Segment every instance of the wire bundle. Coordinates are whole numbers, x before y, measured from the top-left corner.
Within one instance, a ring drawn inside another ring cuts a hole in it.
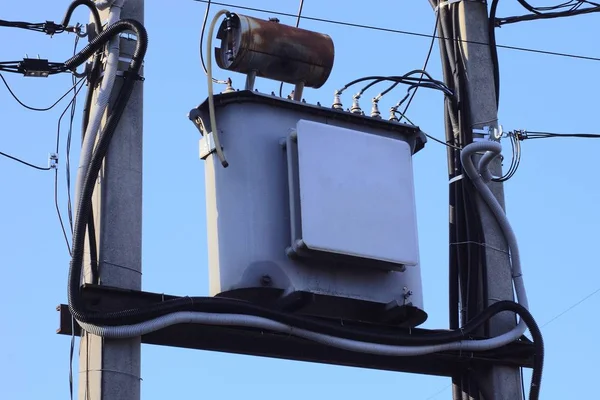
[[[553,6],[537,7],[532,6],[524,0],[518,0],[521,5],[531,13],[526,15],[509,17],[506,17],[495,19],[495,26],[498,26],[525,21],[530,21],[542,19],[549,19],[574,16],[598,12],[600,11],[600,4],[594,2],[582,0],[571,0]],[[590,7],[582,8],[584,4],[590,5]]]

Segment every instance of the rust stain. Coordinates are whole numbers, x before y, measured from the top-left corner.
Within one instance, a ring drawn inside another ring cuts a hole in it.
[[[334,63],[334,47],[332,39],[327,35],[289,26],[272,21],[268,21],[241,15],[235,15],[232,22],[234,27],[229,41],[227,39],[225,22],[221,25],[218,37],[222,39],[221,48],[216,50],[217,60],[219,67],[244,73],[255,70],[259,76],[294,84],[303,82],[305,86],[318,88],[324,84],[329,76]],[[234,59],[229,61],[225,54],[229,49]],[[228,43],[236,43],[230,49]]]

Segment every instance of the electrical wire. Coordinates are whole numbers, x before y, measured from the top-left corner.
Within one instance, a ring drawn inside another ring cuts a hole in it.
[[[498,178],[494,177],[492,180],[495,182],[503,182],[507,181],[514,176],[517,171],[520,164],[521,158],[521,144],[517,134],[511,131],[507,136],[510,141],[512,150],[511,155],[511,162],[509,167],[507,171],[503,176]]]
[[[201,64],[204,72],[208,77],[208,72],[207,67],[205,63],[204,56],[204,51],[203,42],[210,9],[212,1],[208,0],[206,10],[203,19],[200,37],[200,56]],[[222,84],[226,84],[229,82],[225,80],[219,80],[211,77],[213,83]],[[209,53],[212,49],[208,49]]]
[[[298,10],[296,22],[295,27],[298,29],[301,18],[304,2],[304,0],[300,0],[299,8]],[[283,97],[282,93],[284,82],[282,82],[280,83],[279,92],[279,97]]]
[[[441,91],[449,96],[453,96],[454,94],[443,82],[433,79],[425,70],[413,70],[401,76],[368,76],[356,79],[346,84],[341,88],[335,91],[336,95],[340,95],[348,88],[356,84],[367,81],[372,81],[361,89],[354,97],[355,99],[359,99],[365,91],[374,85],[384,81],[391,81],[395,83],[382,92],[378,97],[385,95],[399,84],[413,85],[427,87]],[[413,77],[410,75],[415,75],[421,73],[428,77],[427,79]]]
[[[401,30],[370,25],[360,24],[343,21],[307,16],[302,16],[303,19],[319,22],[345,26],[356,28],[372,30],[390,33],[406,35],[418,37],[433,38],[430,34]],[[497,47],[510,50],[534,53],[552,56],[564,57],[591,61],[600,62],[600,57],[596,57],[576,54],[552,51],[508,45],[497,44]],[[218,2],[211,1],[212,4],[257,12],[283,16],[295,17],[295,14],[276,11],[253,7],[249,7],[230,3]],[[440,40],[475,44],[489,47],[489,43],[455,38],[445,38],[439,35],[433,37]],[[207,3],[211,0],[192,0],[201,3]]]
[[[497,48],[499,47],[496,42],[495,30],[496,26],[496,14],[499,0],[492,0],[490,8],[488,26],[488,39],[491,59],[493,71],[496,99],[496,106],[499,107],[500,91],[500,82],[499,59]]]
[[[600,12],[600,6],[597,5],[595,6],[582,9],[578,9],[582,2],[575,7],[569,10],[565,11],[560,11],[540,13],[535,13],[519,16],[506,17],[500,18],[496,18],[495,21],[496,25],[499,26],[520,22],[527,21],[531,21],[543,19],[552,19],[557,18],[568,17],[592,13]]]
[[[52,169],[52,167],[41,167],[23,160],[19,158],[6,153],[0,151],[0,155],[7,158],[27,166],[35,169],[38,170],[46,171]]]
[[[431,40],[427,53],[422,69],[424,71],[426,71],[435,43],[435,38],[439,23],[439,12],[436,12],[436,19]],[[419,86],[417,86],[408,100],[408,102],[402,112],[402,115],[405,116],[418,90]],[[424,75],[423,72],[420,77],[422,79]]]
[[[65,31],[64,26],[49,21],[42,23],[34,23],[19,21],[14,21],[0,20],[0,27],[16,28],[34,31],[48,34],[61,33]]]
[[[70,159],[70,154],[72,138],[73,126],[76,108],[78,91],[74,88],[73,91],[73,98],[71,103],[69,125],[66,143],[65,171],[66,175],[67,204],[67,212],[70,229],[72,236],[73,230],[73,214],[71,196],[71,182]],[[77,46],[80,38],[76,36],[74,45],[73,54],[75,55],[77,51]],[[73,73],[72,78],[74,85],[77,79]]]
[[[55,207],[63,235],[64,236],[68,251],[71,256],[71,245],[70,245],[61,210],[60,210],[58,194],[58,162],[55,169],[54,186],[54,197]],[[69,109],[71,109],[76,100],[78,94],[85,84],[81,79],[78,83],[78,88],[74,91],[73,96],[71,100],[67,105],[61,114],[59,118],[57,123],[56,138],[56,142],[55,153],[59,155],[60,146],[60,142],[61,124],[62,120]],[[69,215],[69,220],[71,218]]]
[[[521,141],[524,140],[536,139],[555,138],[575,138],[592,139],[596,139],[600,138],[600,134],[582,133],[556,133],[546,132],[532,131],[527,130],[523,131],[518,131],[517,135]]]
[[[63,235],[67,248],[69,254],[71,254],[71,245],[70,245],[67,233],[60,209],[58,195],[58,171],[59,170],[55,169],[54,184],[54,201],[55,207],[61,228]]]
[[[0,78],[11,95],[20,105],[27,109],[34,111],[38,111],[42,112],[47,111],[53,109],[57,105],[75,89],[79,83],[81,83],[85,78],[80,79],[78,82],[74,83],[72,87],[67,91],[57,100],[51,105],[47,107],[39,108],[30,106],[22,102],[16,94],[15,94],[2,74],[0,72]]]

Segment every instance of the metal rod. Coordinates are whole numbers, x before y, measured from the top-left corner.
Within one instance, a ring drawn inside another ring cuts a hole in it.
[[[303,91],[304,87],[304,83],[302,82],[295,84],[295,86],[293,100],[297,101],[301,101],[302,99]]]
[[[245,90],[254,90],[255,80],[256,79],[257,71],[255,70],[253,70],[247,74],[246,77]]]

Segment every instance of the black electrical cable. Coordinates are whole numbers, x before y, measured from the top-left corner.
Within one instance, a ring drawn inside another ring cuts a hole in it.
[[[34,111],[41,111],[41,112],[50,110],[62,101],[71,91],[75,89],[78,84],[82,82],[83,78],[77,82],[66,92],[57,100],[51,105],[47,107],[39,108],[30,106],[22,102],[18,97],[13,91],[4,77],[0,72],[0,78],[13,98],[22,106],[27,109]]]
[[[41,167],[23,160],[19,158],[3,152],[0,152],[0,155],[27,166],[35,169],[38,170],[46,171],[52,169],[51,167]]]
[[[71,255],[71,248],[60,209],[58,198],[58,166],[55,170],[54,194],[54,198],[55,206],[61,227],[62,232],[66,242],[69,253]],[[60,147],[60,141],[61,123],[62,119],[66,113],[71,107],[77,96],[79,92],[84,86],[81,79],[79,82],[79,86],[76,90],[72,99],[67,105],[61,114],[59,118],[57,123],[56,138],[56,142],[55,153],[58,154]]]
[[[427,53],[422,69],[422,70],[426,70],[433,50],[435,42],[435,38],[439,23],[439,13],[437,13],[433,32],[432,37]],[[406,115],[406,114],[413,100],[416,95],[418,89],[418,85],[413,92],[401,114]],[[421,74],[420,78],[423,78],[424,74]]]
[[[102,31],[102,25],[100,15],[98,10],[94,2],[90,0],[74,0],[69,6],[64,16],[61,24],[63,27],[67,27],[69,23],[73,13],[76,8],[82,5],[88,7],[91,13],[94,20],[96,32]]]
[[[596,6],[583,9],[576,9],[564,11],[560,11],[541,13],[531,14],[519,16],[505,17],[495,19],[498,26],[514,23],[526,21],[530,21],[544,19],[550,19],[580,15],[598,12],[600,12],[600,6]]]
[[[83,258],[83,250],[87,225],[90,215],[92,194],[94,190],[95,182],[107,151],[108,146],[133,90],[147,49],[148,37],[145,28],[138,21],[126,19],[117,22],[106,29],[86,46],[80,53],[65,63],[66,68],[76,67],[82,63],[112,37],[126,30],[132,30],[138,38],[128,70],[124,76],[124,82],[120,90],[115,104],[92,155],[91,161],[86,172],[80,197],[77,201],[77,213],[73,237],[73,254],[69,271],[68,299],[71,313],[78,320],[85,320],[87,316],[80,297],[79,289]]]
[[[442,91],[451,97],[453,93],[443,82],[433,79],[426,71],[418,69],[420,70],[413,70],[401,76],[369,76],[356,79],[348,83],[338,90],[337,93],[340,94],[350,87],[358,83],[369,81],[373,81],[361,89],[359,93],[362,93],[374,85],[383,81],[391,81],[395,84],[381,94],[386,94],[400,83],[412,85],[415,84],[428,83],[432,85],[432,88]],[[422,73],[429,78],[425,79],[411,76],[412,75]]]
[[[600,134],[580,133],[553,133],[549,132],[529,131],[525,131],[523,136],[522,134],[520,140],[538,139],[549,138],[576,138],[595,139],[600,138]]]
[[[54,201],[55,207],[61,228],[69,254],[72,254],[71,245],[70,245],[67,233],[60,209],[58,198],[58,171],[59,170],[55,169],[54,184]]]
[[[206,27],[208,20],[209,12],[212,2],[209,0],[205,3],[207,3],[207,7],[204,14],[201,31],[200,38],[200,43],[199,47],[200,51],[200,58],[202,67],[205,74],[208,75],[206,64],[204,58],[204,46],[203,44]],[[213,77],[211,78],[214,83],[226,83],[223,81],[221,81]]]
[[[80,52],[63,63],[61,72],[74,69],[81,65],[97,51],[101,49],[111,38],[123,32],[131,29],[135,29],[136,33],[140,28],[143,29],[143,27],[138,21],[130,19],[125,19],[118,21],[104,29],[101,33],[86,45]],[[135,52],[140,52],[142,47],[136,46]],[[131,69],[131,62],[130,64],[130,71]]]
[[[304,0],[300,0],[299,8],[297,16],[296,24],[296,28],[300,26],[299,25],[301,19],[302,11],[304,3]],[[279,92],[279,97],[283,97],[282,94],[283,86],[284,82],[282,82],[280,83]]]
[[[61,33],[65,31],[64,27],[60,25],[56,24],[51,21],[48,21],[44,23],[32,23],[20,21],[12,21],[0,20],[0,27],[4,27],[17,28],[39,32],[49,34]]]
[[[204,72],[207,76],[208,73],[204,58],[204,54],[203,41],[207,23],[208,21],[209,11],[211,6],[211,2],[212,1],[208,0],[207,5],[203,19],[200,38],[200,56],[202,67],[204,71]],[[213,83],[215,81],[214,77],[213,79]]]
[[[74,95],[71,103],[69,125],[66,143],[65,170],[66,178],[67,200],[67,213],[71,234],[73,233],[73,214],[71,196],[71,182],[70,159],[70,154],[74,120],[77,102],[77,97],[78,91],[75,89],[72,90]],[[73,54],[76,54],[79,41],[79,36],[76,36],[74,43]],[[72,75],[73,84],[76,83],[75,75]]]
[[[499,60],[495,33],[496,23],[496,14],[499,0],[492,0],[490,8],[489,20],[488,25],[488,36],[489,46],[492,64],[495,88],[496,96],[496,104],[499,108],[500,90],[500,83]]]

